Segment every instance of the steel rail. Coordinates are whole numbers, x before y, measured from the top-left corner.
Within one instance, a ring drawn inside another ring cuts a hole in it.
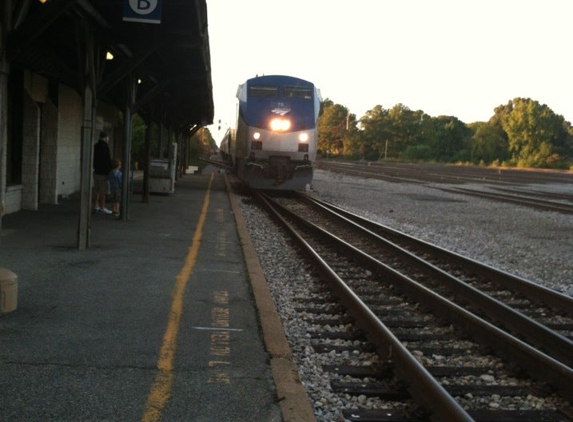
[[[431,250],[433,254],[449,262],[471,268],[475,273],[484,275],[493,283],[501,285],[509,289],[521,292],[536,302],[558,310],[573,318],[573,298],[562,293],[531,281],[495,268],[488,265],[413,237],[384,225],[374,222],[356,214],[343,209],[337,206],[302,193],[298,193],[303,198],[325,208],[334,210],[338,213],[376,232],[380,231],[399,238],[409,244]],[[503,279],[503,283],[499,283],[498,279]]]
[[[568,401],[573,401],[573,369],[477,316],[390,267],[338,238],[326,230],[304,220],[278,203],[272,204],[282,213],[296,220],[307,228],[336,243],[338,249],[351,255],[365,265],[371,270],[386,277],[408,296],[431,308],[434,313],[441,316],[452,324],[460,327],[470,338],[479,343],[489,345],[501,357],[510,362],[515,362],[534,379],[545,382],[561,393]],[[270,208],[270,203],[265,199]]]
[[[522,197],[515,195],[511,195],[496,193],[491,193],[464,188],[456,188],[450,189],[438,187],[434,187],[444,192],[474,196],[503,202],[512,203],[518,205],[527,206],[546,211],[550,211],[567,214],[573,214],[573,206],[566,204],[543,200]]]
[[[466,300],[471,306],[483,310],[495,322],[502,325],[509,331],[516,335],[522,336],[525,340],[566,365],[573,368],[573,341],[542,324],[530,318],[499,300],[490,296],[419,257],[362,226],[355,221],[346,217],[332,209],[323,206],[312,198],[302,194],[303,199],[318,207],[324,212],[330,213],[352,225],[374,240],[398,255],[412,265],[424,272],[430,272],[434,281],[440,283],[450,289],[456,298]],[[424,242],[423,246],[430,245]]]
[[[431,411],[431,421],[476,422],[460,405],[412,355],[392,333],[344,282],[303,238],[275,209],[268,199],[259,194],[258,198],[276,222],[285,228],[302,249],[306,252],[306,256],[317,265],[321,273],[330,284],[341,301],[348,308],[348,313],[356,319],[357,325],[367,333],[369,339],[376,347],[381,356],[394,362],[397,377],[406,382],[408,391],[415,397],[422,401],[422,405]]]
[[[499,187],[493,187],[494,190],[502,192],[506,192],[510,194],[517,195],[523,195],[531,197],[544,198],[549,198],[560,201],[564,201],[573,202],[573,195],[562,193],[557,193],[544,191],[534,190],[515,189],[510,189]]]
[[[328,171],[344,173],[351,169],[355,174],[360,174],[359,169],[370,168],[368,174],[374,178],[373,171],[378,173],[391,174],[397,177],[409,177],[413,174],[419,181],[456,184],[469,182],[474,183],[504,185],[512,185],[528,183],[573,183],[573,178],[571,172],[563,171],[531,171],[508,168],[501,169],[444,165],[419,164],[391,162],[360,162],[319,160],[315,162],[317,167]]]

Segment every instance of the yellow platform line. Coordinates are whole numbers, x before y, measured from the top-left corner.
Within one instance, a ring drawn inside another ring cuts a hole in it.
[[[164,336],[157,366],[158,372],[146,403],[142,422],[155,422],[160,420],[162,412],[170,396],[174,372],[174,361],[181,318],[183,310],[183,297],[186,286],[196,262],[210,199],[211,186],[214,178],[212,173],[205,197],[203,206],[197,227],[183,267],[176,278],[172,304],[169,315],[167,327]]]

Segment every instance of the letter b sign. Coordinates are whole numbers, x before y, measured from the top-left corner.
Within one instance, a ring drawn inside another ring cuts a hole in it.
[[[161,23],[161,0],[124,0],[124,11],[123,20],[126,21],[138,22],[157,23]]]

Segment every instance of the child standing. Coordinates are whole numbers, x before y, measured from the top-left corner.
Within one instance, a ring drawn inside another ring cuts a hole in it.
[[[118,159],[112,159],[112,169],[109,174],[108,178],[110,186],[110,198],[112,205],[112,209],[113,215],[119,216],[119,211],[121,199],[122,177],[122,172],[120,171],[121,165],[121,161]]]

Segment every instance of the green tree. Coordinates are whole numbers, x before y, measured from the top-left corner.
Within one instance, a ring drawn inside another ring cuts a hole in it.
[[[558,146],[558,150],[561,155],[564,164],[560,167],[573,169],[573,128],[570,122],[566,121],[563,117],[562,130],[562,140]],[[566,162],[569,161],[569,163]]]
[[[144,152],[145,144],[145,139],[144,141],[146,125],[144,121],[139,114],[135,114],[132,119],[132,143],[131,147],[133,156],[136,157]]]
[[[147,124],[142,116],[138,114],[134,114],[132,118],[132,143],[131,148],[133,165],[136,166],[140,169],[142,169],[147,159],[147,155],[145,143],[145,133],[147,128]],[[155,157],[159,156],[159,138],[157,125],[154,125],[154,134],[151,138],[150,153],[151,157]]]
[[[421,110],[413,111],[403,104],[399,103],[389,110],[388,117],[390,121],[393,152],[394,155],[400,155],[410,147],[419,145],[424,143],[423,136],[424,132],[423,119],[424,114]]]
[[[494,114],[487,123],[494,126],[498,126],[503,129],[503,126],[507,120],[507,119],[513,110],[513,102],[509,101],[506,105],[500,105],[494,109]]]
[[[453,116],[440,116],[433,119],[435,134],[432,139],[431,148],[434,160],[442,162],[468,161],[470,157],[470,151],[468,150],[472,133],[471,129],[463,122]]]
[[[470,125],[470,127],[473,131],[471,147],[471,162],[475,164],[483,163],[488,165],[497,161],[502,162],[506,161],[509,157],[507,136],[501,125],[483,122],[478,122]]]
[[[356,126],[356,119],[355,115],[349,113],[348,108],[338,104],[332,104],[324,107],[318,122],[318,150],[326,154],[339,155],[343,154],[345,145],[346,144],[350,145],[350,138]]]
[[[320,103],[319,117],[323,115],[325,109],[334,105],[334,102],[331,100],[327,98]]]
[[[508,137],[509,149],[514,163],[521,167],[546,167],[560,158],[556,150],[564,146],[565,131],[563,117],[555,114],[549,107],[531,99],[516,98],[512,101],[513,109],[501,124]]]
[[[361,134],[365,150],[376,153],[378,158],[407,158],[418,157],[423,150],[425,155],[428,148],[422,146],[426,144],[433,131],[429,116],[420,110],[414,111],[399,103],[388,111],[379,105],[368,111],[360,121],[362,130]]]
[[[211,150],[217,149],[217,144],[210,131],[208,127],[202,127],[192,136],[189,142],[189,152],[188,159],[196,159],[202,157],[208,157]]]
[[[361,130],[361,138],[364,150],[376,154],[376,160],[388,156],[388,146],[393,137],[393,132],[388,110],[384,109],[380,104],[367,111],[360,121]]]

